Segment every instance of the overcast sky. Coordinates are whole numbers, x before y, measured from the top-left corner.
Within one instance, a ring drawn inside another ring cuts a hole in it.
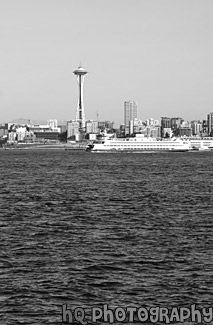
[[[113,120],[118,124],[123,123],[123,108],[125,100],[135,100],[138,104],[138,116],[144,120],[151,117],[158,119],[162,116],[174,117],[179,116],[187,120],[206,118],[207,113],[213,111],[213,0],[0,0],[0,122],[6,122],[18,118],[45,119],[54,118],[65,120],[75,119],[78,95],[77,79],[72,73],[80,64],[89,71],[84,83],[84,102],[86,119],[95,119],[98,110],[100,120]]]

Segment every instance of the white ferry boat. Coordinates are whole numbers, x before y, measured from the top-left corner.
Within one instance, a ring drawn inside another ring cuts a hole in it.
[[[138,136],[132,138],[107,138],[103,141],[99,142],[88,145],[87,150],[93,152],[99,152],[120,151],[173,151],[177,152],[189,151],[190,146],[188,141],[174,138],[170,139],[160,140],[152,138],[146,138]]]
[[[194,150],[211,150],[209,149],[213,148],[213,139],[211,138],[203,138],[199,139],[193,138],[194,139],[189,139],[190,145],[190,147]]]

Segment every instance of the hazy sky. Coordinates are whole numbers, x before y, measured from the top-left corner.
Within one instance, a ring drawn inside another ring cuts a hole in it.
[[[151,117],[158,119],[162,116],[180,116],[187,120],[206,118],[207,113],[213,111],[213,0],[0,0],[0,123],[18,118],[45,119],[54,118],[66,120],[75,118],[78,95],[77,81],[73,73],[81,61],[83,67],[89,71],[84,84],[84,102],[86,119],[95,119],[98,110],[100,120],[113,120],[117,123],[123,123],[123,104],[125,100],[135,100],[138,104],[138,116],[144,120]]]

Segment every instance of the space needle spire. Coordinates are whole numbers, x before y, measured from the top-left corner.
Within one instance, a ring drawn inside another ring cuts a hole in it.
[[[80,122],[79,123],[79,129],[81,130],[85,128],[85,115],[84,111],[83,94],[83,90],[84,76],[88,73],[81,65],[77,68],[79,69],[74,70],[73,72],[77,77],[79,88],[79,93],[78,104],[76,114],[76,121]]]

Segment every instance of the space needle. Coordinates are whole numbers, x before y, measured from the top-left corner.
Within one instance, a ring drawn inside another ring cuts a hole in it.
[[[79,94],[77,110],[76,115],[76,121],[80,122],[79,123],[79,130],[83,130],[85,127],[85,116],[84,112],[83,95],[83,90],[84,76],[88,73],[85,69],[80,66],[75,70],[73,72],[77,77],[77,79],[79,87]]]

